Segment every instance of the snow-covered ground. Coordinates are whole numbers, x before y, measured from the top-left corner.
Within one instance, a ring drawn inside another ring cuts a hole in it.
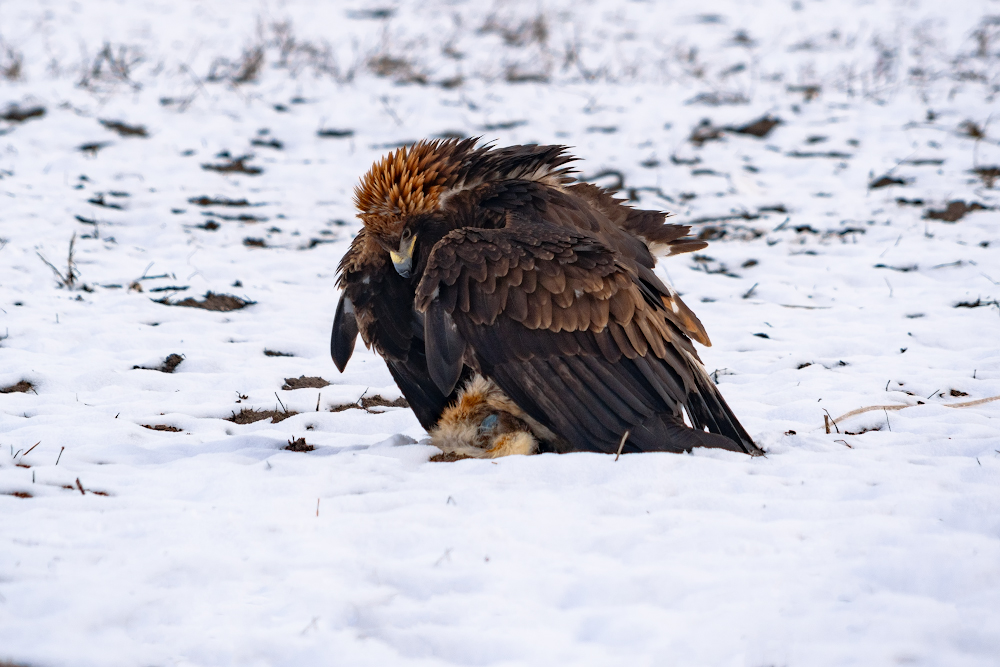
[[[0,476],[0,664],[43,666],[228,665],[1000,665],[1000,401],[950,407],[1000,395],[999,2],[710,0],[701,3],[417,1],[379,6],[294,0],[248,3],[0,0],[0,390]],[[400,396],[380,358],[360,347],[342,376],[329,360],[328,336],[336,302],[335,267],[355,231],[351,189],[373,160],[404,141],[452,134],[510,143],[563,143],[574,147],[582,176],[621,186],[643,206],[671,211],[713,243],[701,254],[676,257],[660,268],[703,320],[715,344],[701,353],[742,422],[768,453],[763,459],[718,452],[610,456],[576,454],[438,463],[409,410],[381,405]],[[213,292],[253,303],[235,311],[214,311],[169,305]],[[245,408],[298,414],[242,424],[227,420]],[[735,131],[763,117],[781,120],[763,138]],[[328,385],[282,390],[286,378],[323,377]],[[869,406],[888,406],[840,420],[826,433],[823,420]],[[154,370],[175,354],[183,358],[172,373]],[[260,174],[203,169],[226,164]],[[312,451],[283,450],[301,437]]]

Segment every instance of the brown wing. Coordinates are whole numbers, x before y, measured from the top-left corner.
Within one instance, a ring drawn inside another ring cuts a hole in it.
[[[617,252],[620,260],[633,271],[639,280],[657,294],[665,307],[665,316],[685,334],[704,345],[710,346],[711,342],[701,322],[672,288],[661,281],[652,270],[657,261],[649,249],[668,248],[671,254],[699,249],[705,246],[705,242],[684,237],[690,227],[664,223],[665,213],[632,209],[600,188],[583,182],[566,188],[551,187],[537,182],[509,181],[491,185],[489,191],[483,193],[480,207],[484,210],[513,212],[530,220],[541,219],[551,224],[571,230],[581,231]]]
[[[443,410],[455,397],[453,392],[441,392],[428,373],[423,337],[423,318],[413,310],[414,289],[412,284],[398,275],[387,258],[385,251],[362,230],[354,240],[340,263],[338,285],[343,291],[335,316],[331,337],[331,354],[339,370],[343,372],[352,354],[358,332],[368,347],[373,347],[385,361],[391,374],[423,427],[429,430],[436,424]]]
[[[683,451],[695,446],[711,446],[749,452],[757,450],[703,370],[690,341],[676,325],[658,293],[617,252],[575,225],[552,223],[553,219],[587,215],[587,211],[559,211],[548,198],[543,217],[529,218],[510,213],[505,229],[462,229],[451,232],[435,246],[416,292],[416,308],[424,312],[429,372],[446,392],[459,364],[471,354],[484,375],[494,380],[523,410],[563,438],[569,449],[614,452],[628,430],[624,451]],[[696,430],[684,427],[682,409],[686,409]]]

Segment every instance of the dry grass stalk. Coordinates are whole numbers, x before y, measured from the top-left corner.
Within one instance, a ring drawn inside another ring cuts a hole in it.
[[[36,253],[43,262],[54,272],[58,279],[61,287],[65,287],[73,290],[80,273],[76,270],[74,257],[76,233],[74,232],[70,240],[67,258],[67,269],[65,275],[43,256],[40,252],[36,251]]]
[[[0,39],[0,78],[12,82],[21,80],[23,76],[23,54],[8,45],[3,44]]]
[[[82,76],[77,85],[83,88],[93,90],[97,88],[97,82],[107,82],[111,84],[124,83],[136,91],[141,89],[142,85],[132,80],[131,76],[134,68],[146,60],[139,48],[121,45],[114,49],[109,42],[105,42],[102,48],[92,62],[86,65]]]

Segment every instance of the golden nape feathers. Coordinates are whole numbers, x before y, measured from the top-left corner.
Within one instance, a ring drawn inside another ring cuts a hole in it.
[[[393,234],[399,223],[409,216],[430,213],[440,209],[451,195],[490,182],[516,179],[560,186],[573,181],[565,164],[576,159],[565,154],[565,146],[519,146],[497,149],[489,145],[477,146],[478,137],[460,140],[423,140],[391,152],[372,166],[355,189],[354,201],[365,226],[376,234]]]
[[[366,223],[370,217],[379,216],[400,217],[428,212],[437,208],[440,193],[454,183],[456,174],[461,163],[461,158],[455,159],[457,154],[468,152],[474,147],[475,141],[430,141],[402,147],[374,163],[355,190],[354,198],[355,204]]]

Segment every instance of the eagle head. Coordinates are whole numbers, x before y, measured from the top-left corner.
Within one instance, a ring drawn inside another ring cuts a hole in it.
[[[412,257],[422,222],[441,211],[453,195],[464,190],[470,190],[486,183],[507,180],[530,180],[560,187],[573,180],[569,175],[572,170],[564,165],[576,159],[566,153],[566,147],[529,145],[494,148],[489,144],[477,147],[478,137],[466,139],[423,140],[393,151],[374,164],[355,189],[355,202],[367,233],[389,254],[398,272],[407,278],[412,267]]]
[[[439,210],[448,192],[458,186],[469,154],[474,152],[477,138],[461,140],[423,140],[391,152],[373,165],[355,189],[354,200],[366,230],[389,254],[397,271],[404,277],[409,277],[419,221]]]

